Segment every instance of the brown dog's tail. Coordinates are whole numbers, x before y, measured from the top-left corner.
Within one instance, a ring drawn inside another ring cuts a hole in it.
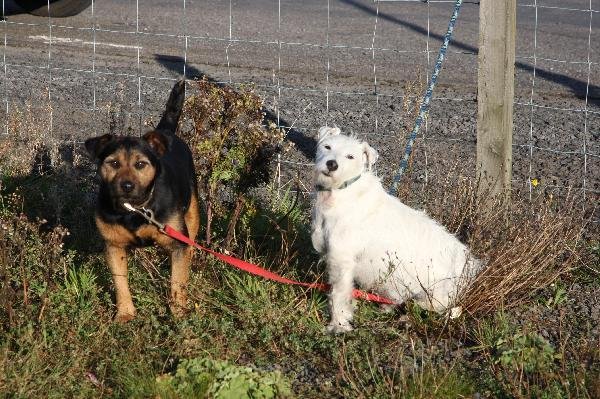
[[[185,96],[185,81],[180,79],[174,86],[171,92],[161,119],[156,128],[156,130],[161,132],[161,133],[174,135],[177,129],[178,123],[183,107]]]

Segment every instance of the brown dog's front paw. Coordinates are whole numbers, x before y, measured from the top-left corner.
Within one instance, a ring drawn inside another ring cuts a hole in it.
[[[115,316],[114,318],[114,322],[121,324],[124,324],[135,318],[135,314],[126,313],[122,313],[118,312]]]
[[[184,305],[180,304],[175,304],[171,303],[170,308],[171,312],[175,318],[181,318],[185,316],[188,312],[188,310]]]
[[[170,309],[172,313],[175,318],[180,318],[186,315],[188,310],[187,307],[187,294],[186,290],[178,287],[172,289],[169,304]]]

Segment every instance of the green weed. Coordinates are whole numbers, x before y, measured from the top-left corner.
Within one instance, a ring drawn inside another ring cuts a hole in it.
[[[475,333],[475,339],[478,344],[472,348],[481,353],[481,358],[486,364],[484,370],[479,379],[481,386],[497,397],[559,398],[570,397],[593,397],[589,390],[592,385],[585,382],[587,372],[579,366],[566,360],[562,349],[555,346],[533,329],[521,327],[511,322],[506,314],[500,312],[492,318],[481,321],[478,326]]]
[[[157,389],[159,398],[194,398],[209,397],[217,399],[236,399],[253,398],[260,399],[283,398],[292,396],[289,382],[278,372],[259,372],[249,367],[237,366],[226,361],[219,361],[206,358],[183,359],[178,365],[174,375],[162,375],[157,378]]]
[[[496,341],[494,348],[497,354],[495,363],[512,370],[525,373],[544,372],[551,370],[555,360],[560,359],[560,355],[555,353],[554,349],[547,340],[535,333],[529,333],[517,332],[505,338],[501,338]]]
[[[564,286],[559,282],[558,282],[551,285],[552,291],[551,295],[544,302],[545,306],[549,308],[557,308],[561,306],[567,299],[567,292]]]

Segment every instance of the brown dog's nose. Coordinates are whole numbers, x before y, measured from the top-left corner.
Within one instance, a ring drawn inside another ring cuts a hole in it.
[[[134,184],[130,181],[122,181],[120,185],[123,192],[127,193],[131,193],[132,192],[134,188]]]
[[[338,165],[336,161],[334,160],[328,160],[326,163],[326,165],[329,171],[334,171],[338,169]]]

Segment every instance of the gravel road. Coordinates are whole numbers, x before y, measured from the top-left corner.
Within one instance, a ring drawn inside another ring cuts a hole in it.
[[[7,101],[9,113],[27,101],[40,105],[48,90],[52,103],[52,136],[77,142],[95,134],[132,128],[135,133],[143,128],[142,123],[158,116],[173,80],[184,74],[189,78],[201,75],[232,84],[252,82],[266,99],[266,107],[279,117],[282,125],[293,126],[288,135],[297,145],[283,165],[284,182],[299,169],[308,188],[311,182],[303,165],[311,161],[315,130],[324,123],[339,125],[343,131],[365,136],[380,153],[379,173],[389,182],[404,146],[404,136],[413,124],[402,108],[408,82],[424,81],[430,72],[453,6],[452,2],[375,2],[354,0],[324,1],[185,1],[167,1],[147,0],[143,2],[102,0],[76,17],[52,20],[26,15],[10,17],[2,24],[6,45],[0,47],[6,61],[0,94]],[[600,192],[600,16],[595,11],[590,25],[589,1],[538,0],[537,14],[530,1],[519,0],[516,78],[514,183],[524,185],[531,176],[548,185],[584,187],[593,195]],[[468,1],[462,8],[450,53],[439,81],[427,126],[417,141],[410,178],[419,183],[452,174],[473,175],[475,154],[478,5]],[[592,8],[600,9],[600,0],[592,0]]]

